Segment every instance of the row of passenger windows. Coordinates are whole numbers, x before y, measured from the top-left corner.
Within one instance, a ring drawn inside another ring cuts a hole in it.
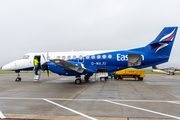
[[[85,59],[86,58],[87,59],[91,59],[89,58],[94,59],[97,57],[97,59],[102,59],[100,58],[106,59],[107,58],[111,59],[112,57],[112,56],[110,53],[108,56],[104,55],[100,56],[102,55],[98,55],[94,56],[96,55],[93,55],[89,56],[91,55],[86,55]],[[75,55],[73,56],[68,55],[70,56],[57,56],[57,59],[66,59],[67,57],[68,61],[70,59],[75,59],[79,57]],[[79,59],[83,59],[83,55],[81,55],[80,54]]]

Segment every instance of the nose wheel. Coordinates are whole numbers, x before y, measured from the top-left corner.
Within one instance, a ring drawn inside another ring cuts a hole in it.
[[[19,81],[21,81],[21,79],[22,78],[18,77],[14,80],[18,82]]]
[[[17,82],[21,81],[21,78],[19,73],[18,72],[17,78],[14,80]]]

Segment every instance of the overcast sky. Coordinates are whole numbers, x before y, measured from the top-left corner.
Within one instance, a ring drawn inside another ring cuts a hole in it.
[[[107,50],[120,49],[124,50],[134,48],[145,46],[155,39],[164,27],[175,26],[180,26],[180,0],[0,0],[0,39],[1,43],[0,58],[0,67],[10,62],[20,58],[26,53],[35,52],[49,52],[68,51],[75,50],[73,51],[85,50],[83,51],[92,50]],[[158,66],[160,67],[171,67],[171,66],[180,68],[180,33],[178,30],[169,62]]]

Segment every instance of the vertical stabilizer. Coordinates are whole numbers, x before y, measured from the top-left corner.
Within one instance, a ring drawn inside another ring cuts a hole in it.
[[[165,27],[161,32],[156,38],[156,39],[149,44],[145,47],[147,52],[153,53],[159,55],[166,57],[169,57],[171,52],[172,48],[175,38],[178,27]]]

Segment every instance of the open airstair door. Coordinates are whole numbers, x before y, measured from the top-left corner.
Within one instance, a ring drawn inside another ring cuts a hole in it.
[[[130,67],[137,66],[141,65],[141,55],[139,54],[128,54],[128,66]]]
[[[34,75],[34,77],[33,81],[40,81],[42,77],[42,73],[41,60],[41,55],[35,55],[34,58],[35,59],[36,57],[39,63],[38,64],[38,75]],[[35,71],[35,68],[34,69]]]
[[[37,58],[39,63],[38,65],[39,69],[42,69],[41,64],[42,59],[41,61],[41,55],[36,55],[35,54],[34,59]]]

